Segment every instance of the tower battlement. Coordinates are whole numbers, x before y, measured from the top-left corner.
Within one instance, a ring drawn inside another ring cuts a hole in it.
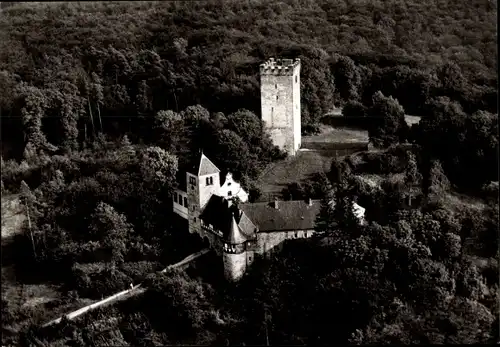
[[[296,58],[295,60],[291,59],[279,59],[275,60],[274,58],[270,58],[269,60],[264,63],[260,64],[260,75],[293,75],[295,68],[300,66],[300,59]]]

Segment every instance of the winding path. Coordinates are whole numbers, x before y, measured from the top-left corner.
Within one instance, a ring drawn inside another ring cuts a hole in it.
[[[142,282],[132,287],[131,289],[125,290],[110,296],[102,300],[69,313],[51,321],[50,321],[42,326],[46,327],[51,325],[60,323],[64,316],[65,317],[70,320],[80,316],[89,311],[105,305],[113,303],[119,300],[124,300],[137,295],[145,292],[146,288],[142,286]],[[188,264],[194,260],[209,252],[210,251],[209,247],[198,252],[192,254],[188,256],[179,262],[168,266],[164,269],[159,272],[161,273],[165,273],[169,270],[182,267]]]

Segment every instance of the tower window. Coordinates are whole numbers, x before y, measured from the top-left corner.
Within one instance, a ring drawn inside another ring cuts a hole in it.
[[[207,187],[209,185],[213,185],[213,177],[207,177],[206,179],[206,183]]]
[[[187,209],[188,205],[187,202],[187,197],[184,197],[184,205]]]

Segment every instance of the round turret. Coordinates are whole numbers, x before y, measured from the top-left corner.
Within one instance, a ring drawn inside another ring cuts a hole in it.
[[[243,234],[234,217],[232,214],[230,228],[228,233],[224,239],[223,252],[224,274],[226,279],[230,281],[236,281],[240,279],[246,271],[247,263],[247,258],[245,246],[245,242],[247,241],[247,237]]]

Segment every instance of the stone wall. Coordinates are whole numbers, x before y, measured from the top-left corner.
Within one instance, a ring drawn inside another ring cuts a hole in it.
[[[300,71],[301,67],[299,63],[298,66],[294,69],[293,82],[293,122],[294,150],[297,151],[301,146],[301,104],[300,81]]]
[[[200,193],[199,204],[201,209],[206,205],[210,198],[214,194],[218,194],[220,187],[220,173],[214,173],[216,174],[207,175],[199,177],[199,195]],[[206,179],[210,177],[214,180],[211,185],[207,185]]]
[[[265,125],[265,129],[269,132],[273,143],[289,153],[289,155],[294,155],[300,144],[300,61],[285,60],[276,62],[272,59],[261,65],[261,109],[262,119]]]
[[[315,230],[310,230],[297,230],[293,231],[271,232],[261,232],[257,233],[257,244],[255,249],[256,253],[263,255],[264,254],[270,251],[278,251],[279,247],[285,240],[289,239],[293,239],[306,238],[311,237]]]
[[[178,189],[177,188],[174,192],[173,197],[173,211],[180,216],[186,219],[188,219],[188,209],[189,204],[187,204],[188,206],[185,206],[184,203],[188,198],[187,193],[182,191]],[[181,200],[182,204],[179,203],[179,197],[181,197]]]
[[[199,190],[198,177],[189,173],[186,173],[187,186],[188,206],[188,212],[189,232],[192,233],[197,232],[201,237],[201,223],[199,217],[200,213],[199,202]],[[191,178],[195,179],[194,180],[194,184],[189,183]]]
[[[224,274],[225,278],[230,281],[236,281],[240,279],[244,274],[246,270],[247,266],[247,253],[245,252],[238,254],[232,254],[224,252],[223,254]]]

